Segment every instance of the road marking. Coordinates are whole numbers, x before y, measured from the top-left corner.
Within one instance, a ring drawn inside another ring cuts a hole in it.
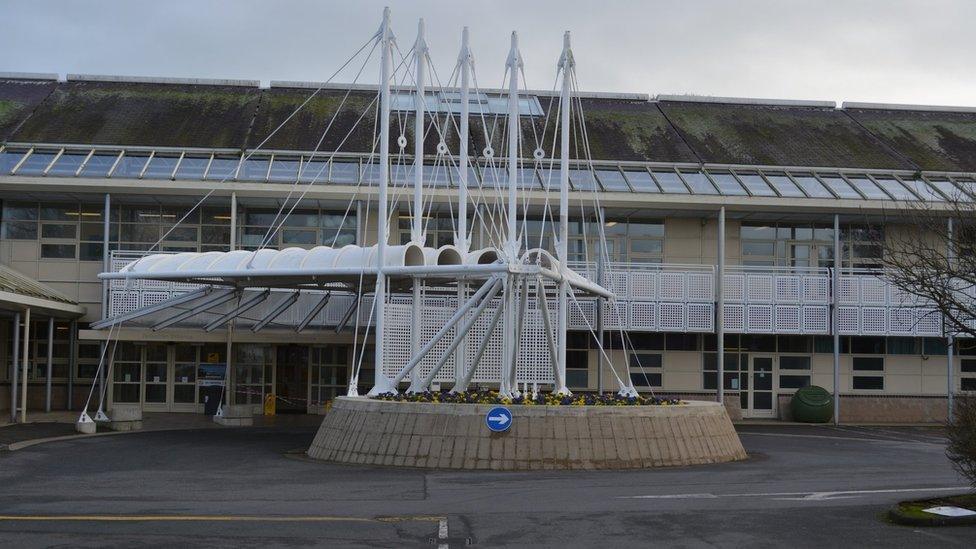
[[[728,494],[695,493],[691,494],[672,494],[650,495],[620,496],[616,499],[709,499],[739,497],[766,497],[776,499],[803,501],[825,501],[837,499],[846,499],[873,494],[920,492],[951,491],[969,490],[966,486],[951,487],[909,488],[866,490],[834,491],[817,492],[813,491],[801,492],[736,493]]]
[[[438,546],[438,549],[449,549],[449,544],[445,542],[448,538],[448,522],[446,517],[439,520],[439,530],[438,537],[441,542]]]
[[[855,441],[881,443],[889,443],[896,442],[929,445],[943,445],[945,443],[929,442],[903,438],[901,439],[895,439],[888,437],[865,437],[818,435],[783,433],[754,432],[746,430],[736,432],[741,436],[764,436],[794,438],[802,438],[821,439],[843,441]],[[859,434],[869,434],[869,433],[854,431],[846,431]]]
[[[0,521],[16,521],[20,522],[37,521],[111,522],[337,522],[388,523],[413,521],[424,522],[444,521],[443,517],[437,516],[399,516],[365,517],[325,516],[314,515],[300,516],[220,515],[0,515]]]

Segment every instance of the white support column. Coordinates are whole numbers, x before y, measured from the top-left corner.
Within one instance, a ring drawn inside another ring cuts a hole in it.
[[[13,317],[12,336],[11,363],[10,378],[11,382],[10,393],[10,420],[12,424],[16,421],[18,398],[18,389],[19,365],[20,323],[21,316],[20,312],[16,312]]]
[[[724,307],[725,300],[724,287],[726,232],[726,210],[724,206],[719,209],[718,224],[718,245],[717,270],[715,283],[716,301],[715,324],[716,341],[717,387],[717,402],[724,403]]]
[[[52,388],[52,371],[53,349],[53,341],[55,325],[53,317],[49,317],[47,325],[47,342],[45,388],[45,412],[51,412]]]
[[[557,324],[557,346],[556,353],[557,359],[556,378],[554,382],[554,393],[561,395],[571,394],[566,384],[567,331],[568,327],[568,295],[571,290],[567,281],[568,267],[569,172],[571,93],[572,77],[575,65],[571,47],[570,34],[568,30],[564,35],[563,49],[559,62],[559,67],[562,73],[562,86],[560,98],[560,131],[559,236],[557,255],[560,265],[559,300]]]
[[[950,331],[947,335],[947,420],[952,421],[954,414],[954,394],[955,390],[954,373],[954,336]],[[953,242],[953,221],[951,218],[947,220],[947,258],[950,266],[954,259]],[[948,326],[945,322],[943,326]]]
[[[421,246],[425,245],[425,236],[423,232],[423,184],[424,162],[426,73],[427,49],[424,20],[420,19],[418,23],[418,33],[414,48],[416,65],[414,128],[414,181],[411,232],[411,241]],[[411,355],[416,355],[421,348],[423,283],[422,277],[414,277],[412,291]],[[419,369],[415,368],[411,373],[411,391],[418,392],[427,387],[420,387],[422,379]]]
[[[111,198],[109,193],[104,194],[103,219],[103,265],[102,272],[110,272],[110,249],[111,207]],[[102,280],[102,319],[111,317],[108,310],[109,302],[109,280]],[[104,369],[100,368],[97,373],[99,394],[105,394],[106,378],[106,374]]]
[[[391,54],[391,46],[394,39],[390,29],[390,9],[384,8],[383,19],[378,38],[381,48],[380,93],[380,140],[378,200],[377,217],[377,275],[375,289],[375,359],[374,384],[369,394],[374,395],[396,390],[384,372],[383,352],[386,290],[386,277],[383,271],[388,235],[387,218],[388,210],[390,102]]]
[[[229,250],[233,251],[237,249],[237,196],[235,191],[231,193],[230,229],[230,241]]]
[[[834,269],[832,285],[832,317],[831,326],[833,334],[833,379],[834,413],[833,421],[835,425],[839,425],[840,409],[840,339],[838,328],[839,311],[838,311],[840,288],[841,251],[840,228],[839,215],[834,214]]]
[[[519,246],[517,228],[517,202],[520,131],[519,106],[519,73],[522,66],[522,61],[518,46],[518,36],[516,32],[511,33],[511,47],[507,63],[509,76],[508,117],[507,123],[508,141],[508,175],[509,179],[507,223],[507,234],[504,253],[509,264],[514,264],[518,259]],[[504,359],[500,384],[500,394],[504,396],[516,396],[517,388],[510,385],[512,373],[516,367],[515,342],[517,324],[516,311],[516,294],[518,287],[513,277],[509,276],[505,286],[505,320],[503,328],[503,349]]]
[[[69,325],[69,351],[68,374],[66,394],[66,410],[73,410],[73,405],[74,383],[77,365],[78,353],[77,346],[78,348],[77,320],[72,320]]]
[[[22,355],[21,364],[22,370],[20,390],[21,389],[20,407],[21,411],[20,420],[21,423],[27,423],[27,408],[28,378],[29,358],[30,336],[31,309],[26,307],[24,315],[24,328],[22,346]]]
[[[459,126],[459,160],[457,230],[454,241],[463,261],[465,262],[470,249],[467,220],[468,202],[469,148],[469,127],[470,107],[469,103],[470,89],[470,74],[473,63],[473,59],[469,46],[469,31],[467,26],[462,29],[462,44],[458,60],[461,86],[460,95],[461,102]],[[466,339],[462,338],[455,352],[455,389],[461,379],[467,352]],[[468,287],[465,281],[459,279],[457,291],[458,306],[466,300]]]

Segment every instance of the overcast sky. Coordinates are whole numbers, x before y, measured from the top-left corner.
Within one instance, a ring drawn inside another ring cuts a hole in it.
[[[414,42],[417,18],[426,18],[432,55],[443,78],[452,71],[463,25],[470,26],[480,82],[484,87],[499,86],[511,29],[519,31],[529,88],[551,89],[563,30],[572,30],[580,84],[586,90],[661,94],[688,93],[724,96],[960,105],[976,105],[976,1],[970,0],[557,0],[406,1],[340,0],[87,0],[0,0],[0,71],[14,71],[273,80],[323,81],[377,29],[383,5],[392,5],[395,32],[404,51]],[[364,76],[376,79],[372,68]]]

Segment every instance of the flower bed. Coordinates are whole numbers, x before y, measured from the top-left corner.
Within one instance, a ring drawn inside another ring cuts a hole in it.
[[[539,393],[533,398],[529,396],[521,396],[514,398],[501,397],[496,391],[471,391],[460,393],[453,393],[446,391],[432,392],[426,391],[421,393],[406,394],[386,393],[370,397],[379,400],[405,402],[438,403],[475,404],[573,406],[596,406],[679,405],[684,404],[679,399],[648,396],[625,397],[614,393],[596,394],[582,394],[567,396],[562,396],[549,393]]]

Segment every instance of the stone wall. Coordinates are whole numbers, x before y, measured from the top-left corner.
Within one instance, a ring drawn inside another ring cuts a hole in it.
[[[840,424],[849,423],[932,424],[944,424],[947,419],[947,399],[943,396],[915,396],[847,395],[841,394],[840,399]],[[792,394],[779,394],[778,399],[779,420],[793,421],[790,405]]]
[[[379,401],[358,397],[341,397],[336,399],[307,452],[312,458],[345,463],[430,468],[511,470],[564,469],[611,469],[644,468],[724,462],[747,458],[724,407],[712,402],[692,402],[677,406],[507,406],[513,416],[512,426],[507,432],[493,433],[485,426],[485,416],[492,405],[410,403]]]

